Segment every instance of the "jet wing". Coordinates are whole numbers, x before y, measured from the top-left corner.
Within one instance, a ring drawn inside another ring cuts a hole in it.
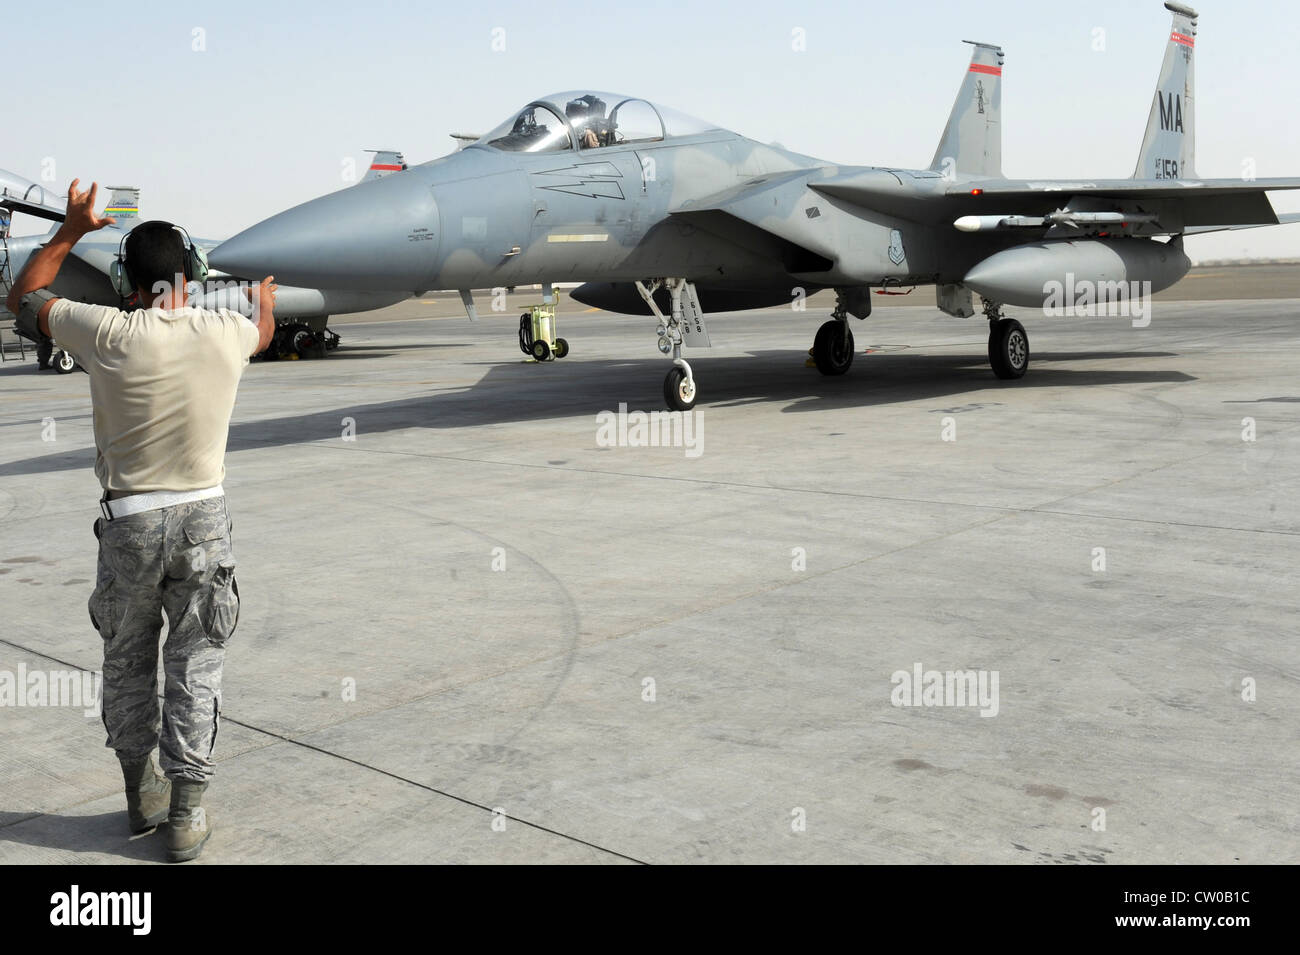
[[[1168,223],[1170,232],[1182,232],[1196,226],[1273,225],[1279,223],[1266,192],[1300,189],[1300,177],[1250,180],[1155,180],[1015,181],[975,182],[947,188],[945,195],[954,200],[961,200],[968,214],[978,214],[975,209],[989,213],[1033,216],[1047,214],[1074,198],[1133,203],[1147,207]]]
[[[964,215],[1041,216],[1057,210],[1074,200],[1144,206],[1170,222],[1170,233],[1196,228],[1279,224],[1266,192],[1300,189],[1300,178],[1241,180],[1112,180],[1060,181],[967,180],[959,185],[946,182],[936,174],[932,177],[901,171],[872,169],[833,175],[809,181],[809,189],[864,207],[919,222],[935,222]]]
[[[1254,223],[1250,224],[1241,224],[1210,226],[1199,226],[1188,228],[1184,234],[1191,235],[1197,235],[1229,231],[1234,231],[1267,227],[1270,223]],[[1300,223],[1300,212],[1277,215],[1278,224],[1291,224]]]

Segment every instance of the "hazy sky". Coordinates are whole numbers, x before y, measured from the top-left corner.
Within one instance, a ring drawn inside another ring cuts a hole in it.
[[[231,0],[195,5],[135,0],[123,4],[49,1],[8,6],[4,19],[8,103],[0,130],[0,166],[36,180],[52,165],[60,189],[73,177],[142,187],[142,216],[176,220],[200,236],[222,238],[290,206],[343,186],[346,160],[364,169],[366,147],[397,147],[415,164],[451,151],[450,132],[485,132],[535,96],[583,87],[636,94],[758,139],[845,164],[928,166],[970,55],[962,39],[1000,43],[1008,53],[1003,87],[1004,173],[1011,177],[1128,177],[1132,174],[1171,20],[1161,2],[1017,2],[934,0],[922,3],[663,0],[642,3],[502,2],[291,2]],[[1300,84],[1300,10],[1283,2],[1204,0],[1196,49],[1197,172],[1204,177],[1237,177],[1252,158],[1259,177],[1300,175],[1300,128],[1295,103]],[[1192,256],[1300,255],[1300,225],[1188,240]],[[1300,211],[1300,195],[1273,194],[1278,211]],[[31,219],[19,219],[15,232],[44,231]],[[795,50],[795,30],[804,30],[806,50]]]

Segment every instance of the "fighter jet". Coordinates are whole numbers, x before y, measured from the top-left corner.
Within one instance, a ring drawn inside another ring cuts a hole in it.
[[[284,284],[279,287],[276,307],[277,331],[266,357],[319,357],[338,344],[338,336],[327,325],[330,314],[360,312],[385,307],[407,298],[407,293],[390,290],[361,290],[301,287]],[[52,287],[56,294],[74,300],[114,306],[124,305],[108,277],[109,269],[119,252],[123,238],[139,220],[139,188],[109,186],[110,196],[101,215],[114,217],[116,224],[86,236],[75,246]],[[65,213],[65,198],[14,174],[0,169],[0,287],[6,293],[9,281],[20,271],[32,253],[47,243]],[[193,289],[191,301],[200,308],[227,308],[250,316],[253,308],[243,291],[214,269],[204,287]],[[48,219],[56,223],[46,235],[9,237],[9,214],[14,211]],[[373,181],[406,168],[400,152],[379,150],[362,182]],[[46,341],[37,352],[39,368],[54,367],[62,374],[76,368],[73,356]],[[209,255],[220,241],[196,237],[192,240]]]
[[[19,212],[50,220],[61,221],[64,217],[66,204],[65,197],[53,194],[43,186],[4,170],[0,170],[0,213],[5,215],[4,222],[7,227],[14,212]],[[6,228],[3,234],[8,235]]]
[[[1019,379],[1029,367],[1029,340],[1022,324],[1004,315],[1004,305],[1042,307],[1056,286],[1140,287],[1155,293],[1178,282],[1190,268],[1182,237],[1200,232],[1278,224],[1267,191],[1300,188],[1300,179],[1201,179],[1195,171],[1194,54],[1198,31],[1196,11],[1171,1],[1172,25],[1134,176],[1124,180],[1008,180],[1001,173],[1001,90],[1005,56],[1000,46],[978,41],[932,162],[925,170],[840,166],[765,144],[631,96],[581,91],[541,97],[463,150],[390,177],[307,202],[239,233],[216,250],[213,261],[235,275],[271,274],[296,283],[421,292],[431,289],[469,289],[580,280],[572,297],[595,307],[656,317],[659,350],[674,360],[663,387],[670,408],[691,409],[700,393],[681,346],[709,345],[704,312],[773,306],[822,289],[834,289],[837,305],[815,336],[812,356],[823,374],[842,375],[855,355],[848,317],[867,318],[873,289],[934,284],[939,309],[956,316],[975,315],[974,291],[990,324],[988,358],[998,379]]]

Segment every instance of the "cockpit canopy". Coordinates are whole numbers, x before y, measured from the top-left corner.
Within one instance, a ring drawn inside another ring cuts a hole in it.
[[[656,142],[717,129],[715,125],[654,105],[643,99],[608,93],[574,91],[549,96],[533,101],[512,118],[478,140],[477,144],[513,152],[541,152],[592,149],[627,144]]]

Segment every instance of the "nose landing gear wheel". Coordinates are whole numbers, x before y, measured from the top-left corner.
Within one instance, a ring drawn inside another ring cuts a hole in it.
[[[59,374],[67,374],[72,372],[76,368],[75,359],[66,350],[59,350],[55,356],[54,361],[54,366]]]
[[[833,319],[824,323],[819,329],[815,337],[813,349],[813,358],[818,369],[822,374],[830,376],[842,375],[847,372],[852,363],[854,355],[854,341],[852,333],[844,321]]]
[[[1029,364],[1029,346],[1027,334],[1022,324],[1013,319],[1003,318],[991,323],[988,350],[990,364],[996,377],[1003,380],[1019,379],[1025,375]]]
[[[666,402],[670,409],[678,411],[689,411],[694,407],[697,396],[697,390],[693,380],[679,367],[674,366],[667,375],[664,384],[664,394]]]

